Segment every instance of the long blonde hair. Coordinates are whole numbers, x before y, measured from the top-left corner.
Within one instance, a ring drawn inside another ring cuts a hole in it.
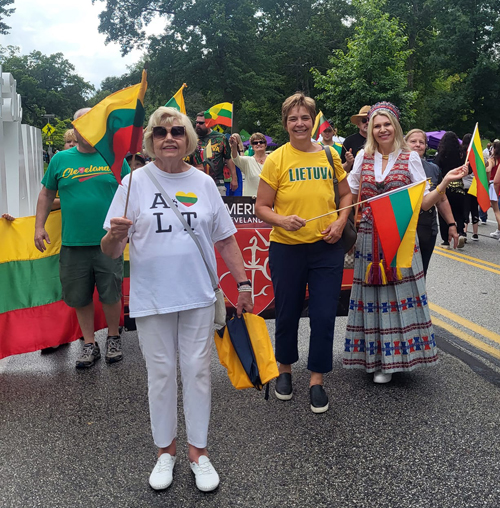
[[[383,109],[376,109],[370,117],[368,125],[368,129],[367,140],[364,147],[364,152],[368,155],[373,155],[378,148],[378,144],[375,140],[373,134],[373,130],[374,118],[379,115],[382,115],[389,119],[390,123],[394,127],[395,135],[393,147],[393,151],[399,151],[400,149],[409,151],[409,148],[405,141],[402,129],[394,114]]]

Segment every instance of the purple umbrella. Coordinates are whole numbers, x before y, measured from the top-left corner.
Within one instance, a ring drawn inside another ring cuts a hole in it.
[[[267,146],[277,146],[277,145],[272,139],[272,138],[266,135],[264,136],[266,140]],[[248,147],[250,143],[249,139],[242,144],[246,147]]]
[[[447,131],[441,130],[440,131],[436,131],[426,132],[426,133],[428,140],[428,147],[433,149],[437,149],[440,141],[444,135]],[[459,138],[459,142],[461,143],[461,141]]]

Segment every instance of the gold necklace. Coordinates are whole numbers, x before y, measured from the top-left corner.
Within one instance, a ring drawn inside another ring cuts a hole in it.
[[[384,160],[388,160],[389,159],[389,155],[382,155],[382,159]]]

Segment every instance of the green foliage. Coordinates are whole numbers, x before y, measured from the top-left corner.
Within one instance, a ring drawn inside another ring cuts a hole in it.
[[[11,27],[6,24],[2,21],[5,17],[9,16],[16,10],[13,8],[6,7],[14,3],[14,0],[0,0],[0,34],[8,34]]]
[[[406,50],[407,41],[396,19],[381,11],[382,1],[356,0],[352,2],[360,14],[353,38],[347,42],[347,51],[335,50],[330,60],[331,67],[322,75],[316,68],[312,71],[317,88],[323,91],[317,98],[341,128],[352,132],[356,129],[350,122],[350,117],[364,105],[384,100],[392,102],[398,106],[402,113],[402,124],[408,126],[414,121],[414,104],[417,94],[407,89],[407,73],[405,67],[412,50]]]
[[[74,66],[64,58],[62,53],[57,53],[47,56],[38,51],[34,51],[27,55],[20,55],[19,48],[11,46],[0,50],[0,60],[3,72],[8,72],[12,73],[17,82],[17,92],[22,96],[23,122],[39,127],[43,126],[46,120],[41,116],[47,113],[54,114],[60,118],[72,117],[73,113],[86,105],[86,100],[94,89],[92,85],[76,74]]]

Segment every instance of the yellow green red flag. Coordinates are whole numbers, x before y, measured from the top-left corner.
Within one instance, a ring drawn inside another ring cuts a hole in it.
[[[165,105],[165,107],[172,107],[184,114],[186,114],[186,110],[184,98],[183,93],[183,89],[188,87],[187,86],[184,82],[182,86],[174,95]]]
[[[402,268],[407,268],[411,267],[415,243],[416,229],[426,181],[424,181],[408,185],[368,200],[370,205],[387,266]]]
[[[490,207],[489,184],[482,152],[482,148],[478,128],[478,124],[476,123],[472,139],[467,152],[467,158],[474,174],[474,178],[470,188],[469,193],[477,197],[478,202],[482,209],[486,210]]]
[[[143,126],[145,116],[144,103],[144,97],[147,87],[147,73],[144,69],[140,83],[111,94],[85,114],[73,121],[73,126],[84,139],[97,150],[107,163],[119,183],[121,183],[121,173],[123,161],[128,153],[142,152]]]
[[[312,135],[313,139],[318,140],[321,134],[326,128],[330,127],[330,125],[328,121],[322,112],[321,110],[317,115],[315,121],[312,132]]]
[[[206,126],[210,128],[216,125],[223,125],[229,127],[233,126],[232,125],[233,104],[226,102],[225,103],[221,103],[214,106],[209,109],[204,113]]]

